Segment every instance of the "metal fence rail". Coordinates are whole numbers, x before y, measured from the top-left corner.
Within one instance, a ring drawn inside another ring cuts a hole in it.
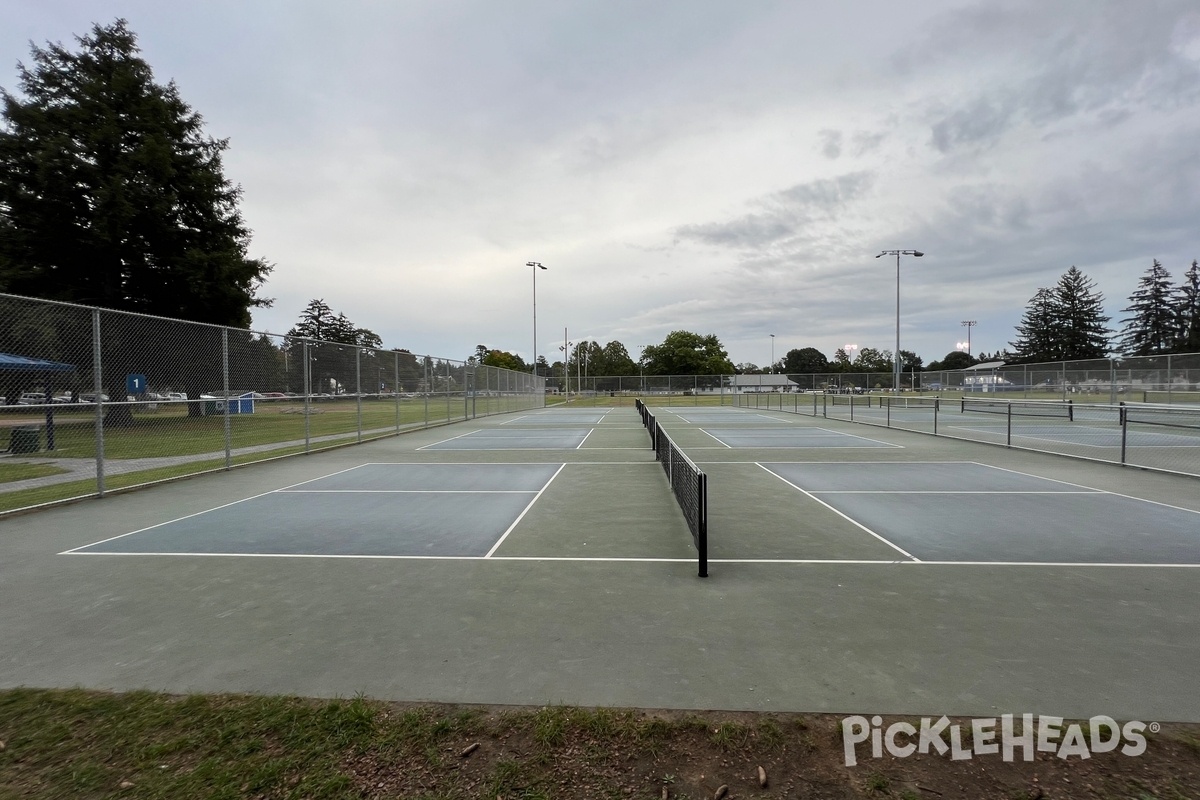
[[[403,431],[482,416],[544,406],[545,379],[529,374],[404,351],[361,347],[0,294],[0,448],[0,513],[247,463],[394,435]]]

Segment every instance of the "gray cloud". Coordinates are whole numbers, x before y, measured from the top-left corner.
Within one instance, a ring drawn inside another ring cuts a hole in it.
[[[696,241],[703,244],[745,250],[777,244],[784,240],[814,235],[808,228],[817,224],[836,220],[838,216],[871,190],[874,178],[872,173],[863,171],[797,185],[750,203],[762,209],[728,221],[680,226],[674,233],[680,239]]]
[[[821,151],[824,156],[829,159],[834,160],[840,157],[842,153],[842,132],[835,130],[826,129],[819,132],[819,136],[821,143]]]
[[[1111,0],[1101,2],[1047,4],[1038,2],[970,7],[944,16],[930,31],[926,40],[897,58],[897,63],[917,76],[959,65],[967,77],[927,106],[925,114],[931,132],[929,144],[945,154],[959,147],[987,147],[1020,124],[1047,126],[1076,117],[1094,117],[1098,124],[1110,125],[1137,113],[1194,108],[1200,99],[1200,60],[1190,53],[1197,38],[1194,6],[1184,0],[1137,4]],[[1008,64],[1003,76],[989,74],[987,82],[976,82],[974,65],[992,59]]]

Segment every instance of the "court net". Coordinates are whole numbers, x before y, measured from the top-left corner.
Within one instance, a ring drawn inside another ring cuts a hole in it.
[[[707,577],[707,539],[708,521],[707,476],[673,441],[658,424],[654,416],[639,398],[635,405],[650,435],[657,460],[665,471],[673,493],[683,512],[698,553],[698,573],[700,577]]]
[[[997,414],[1014,417],[1046,417],[1074,421],[1074,406],[1072,401],[1061,402],[989,400],[962,398],[961,413],[973,412]]]
[[[940,405],[940,397],[912,396],[914,397],[904,396],[897,397],[889,396],[877,397],[880,408],[899,409],[919,409],[926,410],[937,409]],[[868,406],[872,398],[868,397]]]

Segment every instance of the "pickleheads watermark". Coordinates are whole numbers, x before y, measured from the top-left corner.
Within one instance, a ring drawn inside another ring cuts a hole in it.
[[[870,740],[871,757],[882,758],[885,751],[896,758],[903,758],[919,753],[945,755],[948,751],[952,760],[968,760],[976,756],[1000,755],[1004,761],[1033,761],[1038,752],[1049,752],[1064,760],[1074,756],[1084,760],[1095,754],[1119,750],[1123,755],[1134,757],[1144,753],[1147,745],[1145,732],[1158,732],[1159,724],[1130,721],[1120,725],[1112,718],[1104,715],[1094,716],[1085,723],[1066,723],[1063,717],[1023,714],[1018,718],[1010,713],[996,718],[981,718],[953,724],[945,715],[938,719],[922,718],[918,727],[907,721],[898,721],[884,727],[882,717],[848,716],[841,723],[846,766],[856,766],[858,757],[857,746]]]

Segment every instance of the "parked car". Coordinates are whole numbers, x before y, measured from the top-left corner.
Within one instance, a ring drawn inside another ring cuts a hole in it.
[[[17,402],[18,405],[41,405],[47,403],[45,393],[28,392],[21,395]]]
[[[79,398],[80,402],[89,403],[96,403],[96,393],[80,393]],[[100,394],[100,402],[109,402],[109,397],[105,394]]]

